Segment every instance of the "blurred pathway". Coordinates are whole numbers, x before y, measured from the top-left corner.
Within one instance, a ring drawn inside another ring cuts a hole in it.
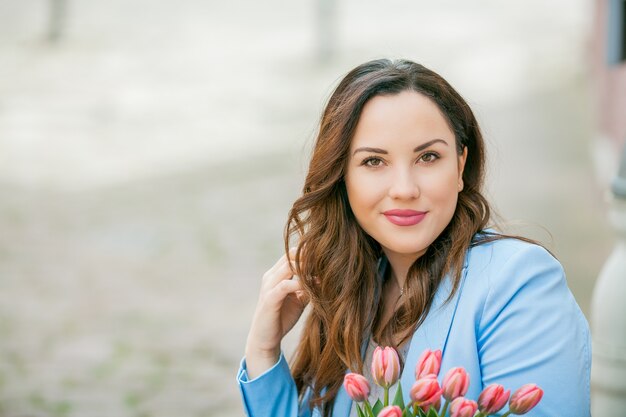
[[[480,119],[489,144],[491,196],[504,217],[526,223],[516,231],[544,240],[565,265],[571,288],[586,313],[593,281],[612,244],[612,237],[605,221],[603,193],[594,181],[588,149],[592,128],[582,46],[586,28],[584,6],[562,1],[550,6],[538,1],[484,1],[473,3],[446,1],[428,5],[393,1],[381,8],[376,1],[339,3],[338,57],[324,66],[314,60],[313,1],[304,6],[276,0],[259,4],[252,2],[150,1],[72,2],[66,42],[52,48],[37,38],[44,11],[38,1],[0,2],[0,299],[0,416],[238,416],[243,414],[234,380],[262,274],[281,255],[283,226],[289,206],[298,193],[318,113],[335,80],[355,64],[380,55],[411,57],[442,73],[468,99]],[[297,335],[291,335],[285,346],[289,352]],[[539,225],[552,232],[552,241]]]

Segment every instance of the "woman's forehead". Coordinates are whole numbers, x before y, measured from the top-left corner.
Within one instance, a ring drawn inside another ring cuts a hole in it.
[[[375,96],[366,103],[360,116],[350,148],[361,146],[376,146],[402,141],[415,146],[438,137],[448,143],[454,141],[454,135],[446,119],[439,108],[432,100],[421,94],[413,91],[405,91],[394,95],[383,95]]]

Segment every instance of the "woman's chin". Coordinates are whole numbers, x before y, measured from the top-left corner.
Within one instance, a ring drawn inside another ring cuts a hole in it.
[[[396,241],[394,245],[386,246],[384,247],[384,251],[387,256],[393,256],[412,257],[416,259],[423,255],[426,252],[427,246],[416,246],[414,241],[412,244],[398,245]]]

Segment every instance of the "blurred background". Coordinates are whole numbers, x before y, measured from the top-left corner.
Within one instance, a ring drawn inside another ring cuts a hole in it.
[[[480,121],[488,146],[488,195],[510,231],[541,240],[563,262],[572,291],[588,318],[593,284],[615,241],[607,216],[607,183],[616,170],[618,144],[599,140],[595,72],[597,3],[590,0],[495,0],[385,1],[363,0],[249,1],[178,0],[0,0],[0,416],[243,416],[235,378],[262,275],[282,253],[282,234],[287,212],[300,189],[320,112],[333,87],[348,70],[367,60],[381,57],[414,59],[441,74],[467,99]],[[298,333],[294,332],[284,344],[289,353]]]

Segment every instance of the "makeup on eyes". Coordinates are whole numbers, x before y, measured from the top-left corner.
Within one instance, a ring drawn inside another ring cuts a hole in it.
[[[427,151],[417,157],[417,161],[422,161],[423,164],[429,164],[433,163],[442,157],[440,153],[433,151]],[[378,156],[372,155],[373,156],[368,156],[362,159],[359,163],[360,166],[376,167],[380,166],[379,164],[375,165],[370,165],[369,162],[372,161],[377,161],[381,163],[386,162]],[[431,157],[431,160],[422,160],[426,156]]]

